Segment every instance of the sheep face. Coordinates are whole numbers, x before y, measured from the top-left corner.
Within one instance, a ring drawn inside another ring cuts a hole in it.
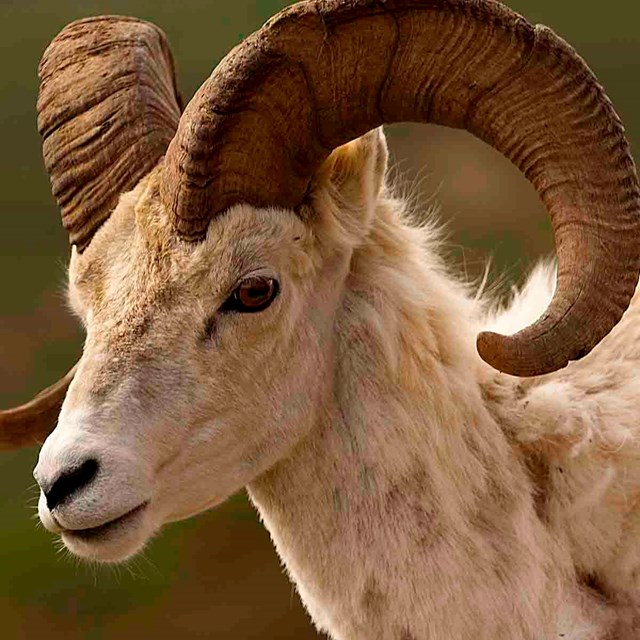
[[[212,221],[205,242],[194,246],[176,237],[160,201],[158,169],[126,196],[83,254],[73,253],[69,273],[70,304],[86,327],[87,339],[79,368],[65,400],[58,425],[42,449],[35,475],[42,489],[38,512],[46,528],[61,535],[66,547],[81,557],[101,561],[121,561],[136,552],[166,522],[186,518],[221,502],[281,459],[310,430],[330,393],[334,321],[348,271],[351,248],[322,231],[339,226],[315,211],[312,224],[293,212],[238,206]],[[385,151],[378,133],[334,154],[323,175],[333,181],[334,168],[362,167],[369,179],[384,170],[377,151]],[[340,181],[346,198],[364,193],[357,185],[363,181],[346,180]],[[243,286],[250,299],[263,296],[257,310],[247,311],[238,292]],[[318,193],[326,195],[328,189],[318,183]]]

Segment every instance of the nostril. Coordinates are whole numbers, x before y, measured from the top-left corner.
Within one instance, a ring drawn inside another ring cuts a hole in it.
[[[49,510],[52,510],[66,499],[72,494],[90,483],[97,473],[99,466],[97,460],[93,459],[88,459],[79,466],[63,472],[54,482],[48,490],[43,490]]]

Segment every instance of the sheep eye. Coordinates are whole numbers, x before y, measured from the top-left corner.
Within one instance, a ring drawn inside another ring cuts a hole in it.
[[[226,301],[221,309],[223,311],[233,311],[245,313],[253,313],[262,311],[269,307],[279,292],[279,286],[277,281],[271,278],[263,277],[252,277],[243,281]]]

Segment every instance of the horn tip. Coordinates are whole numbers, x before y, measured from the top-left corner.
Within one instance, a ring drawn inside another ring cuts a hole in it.
[[[581,358],[591,350],[589,348],[571,357],[564,353],[540,353],[533,351],[528,340],[524,341],[517,336],[507,336],[491,332],[481,332],[477,338],[476,344],[477,352],[484,361],[499,372],[518,377],[536,377],[557,371],[567,366],[571,360],[576,360]]]

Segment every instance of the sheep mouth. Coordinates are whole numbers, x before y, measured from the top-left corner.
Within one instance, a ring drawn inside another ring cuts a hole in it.
[[[61,535],[85,542],[89,542],[98,541],[121,530],[126,526],[133,524],[142,514],[150,502],[146,501],[122,515],[110,521],[94,527],[83,529],[64,529]]]

